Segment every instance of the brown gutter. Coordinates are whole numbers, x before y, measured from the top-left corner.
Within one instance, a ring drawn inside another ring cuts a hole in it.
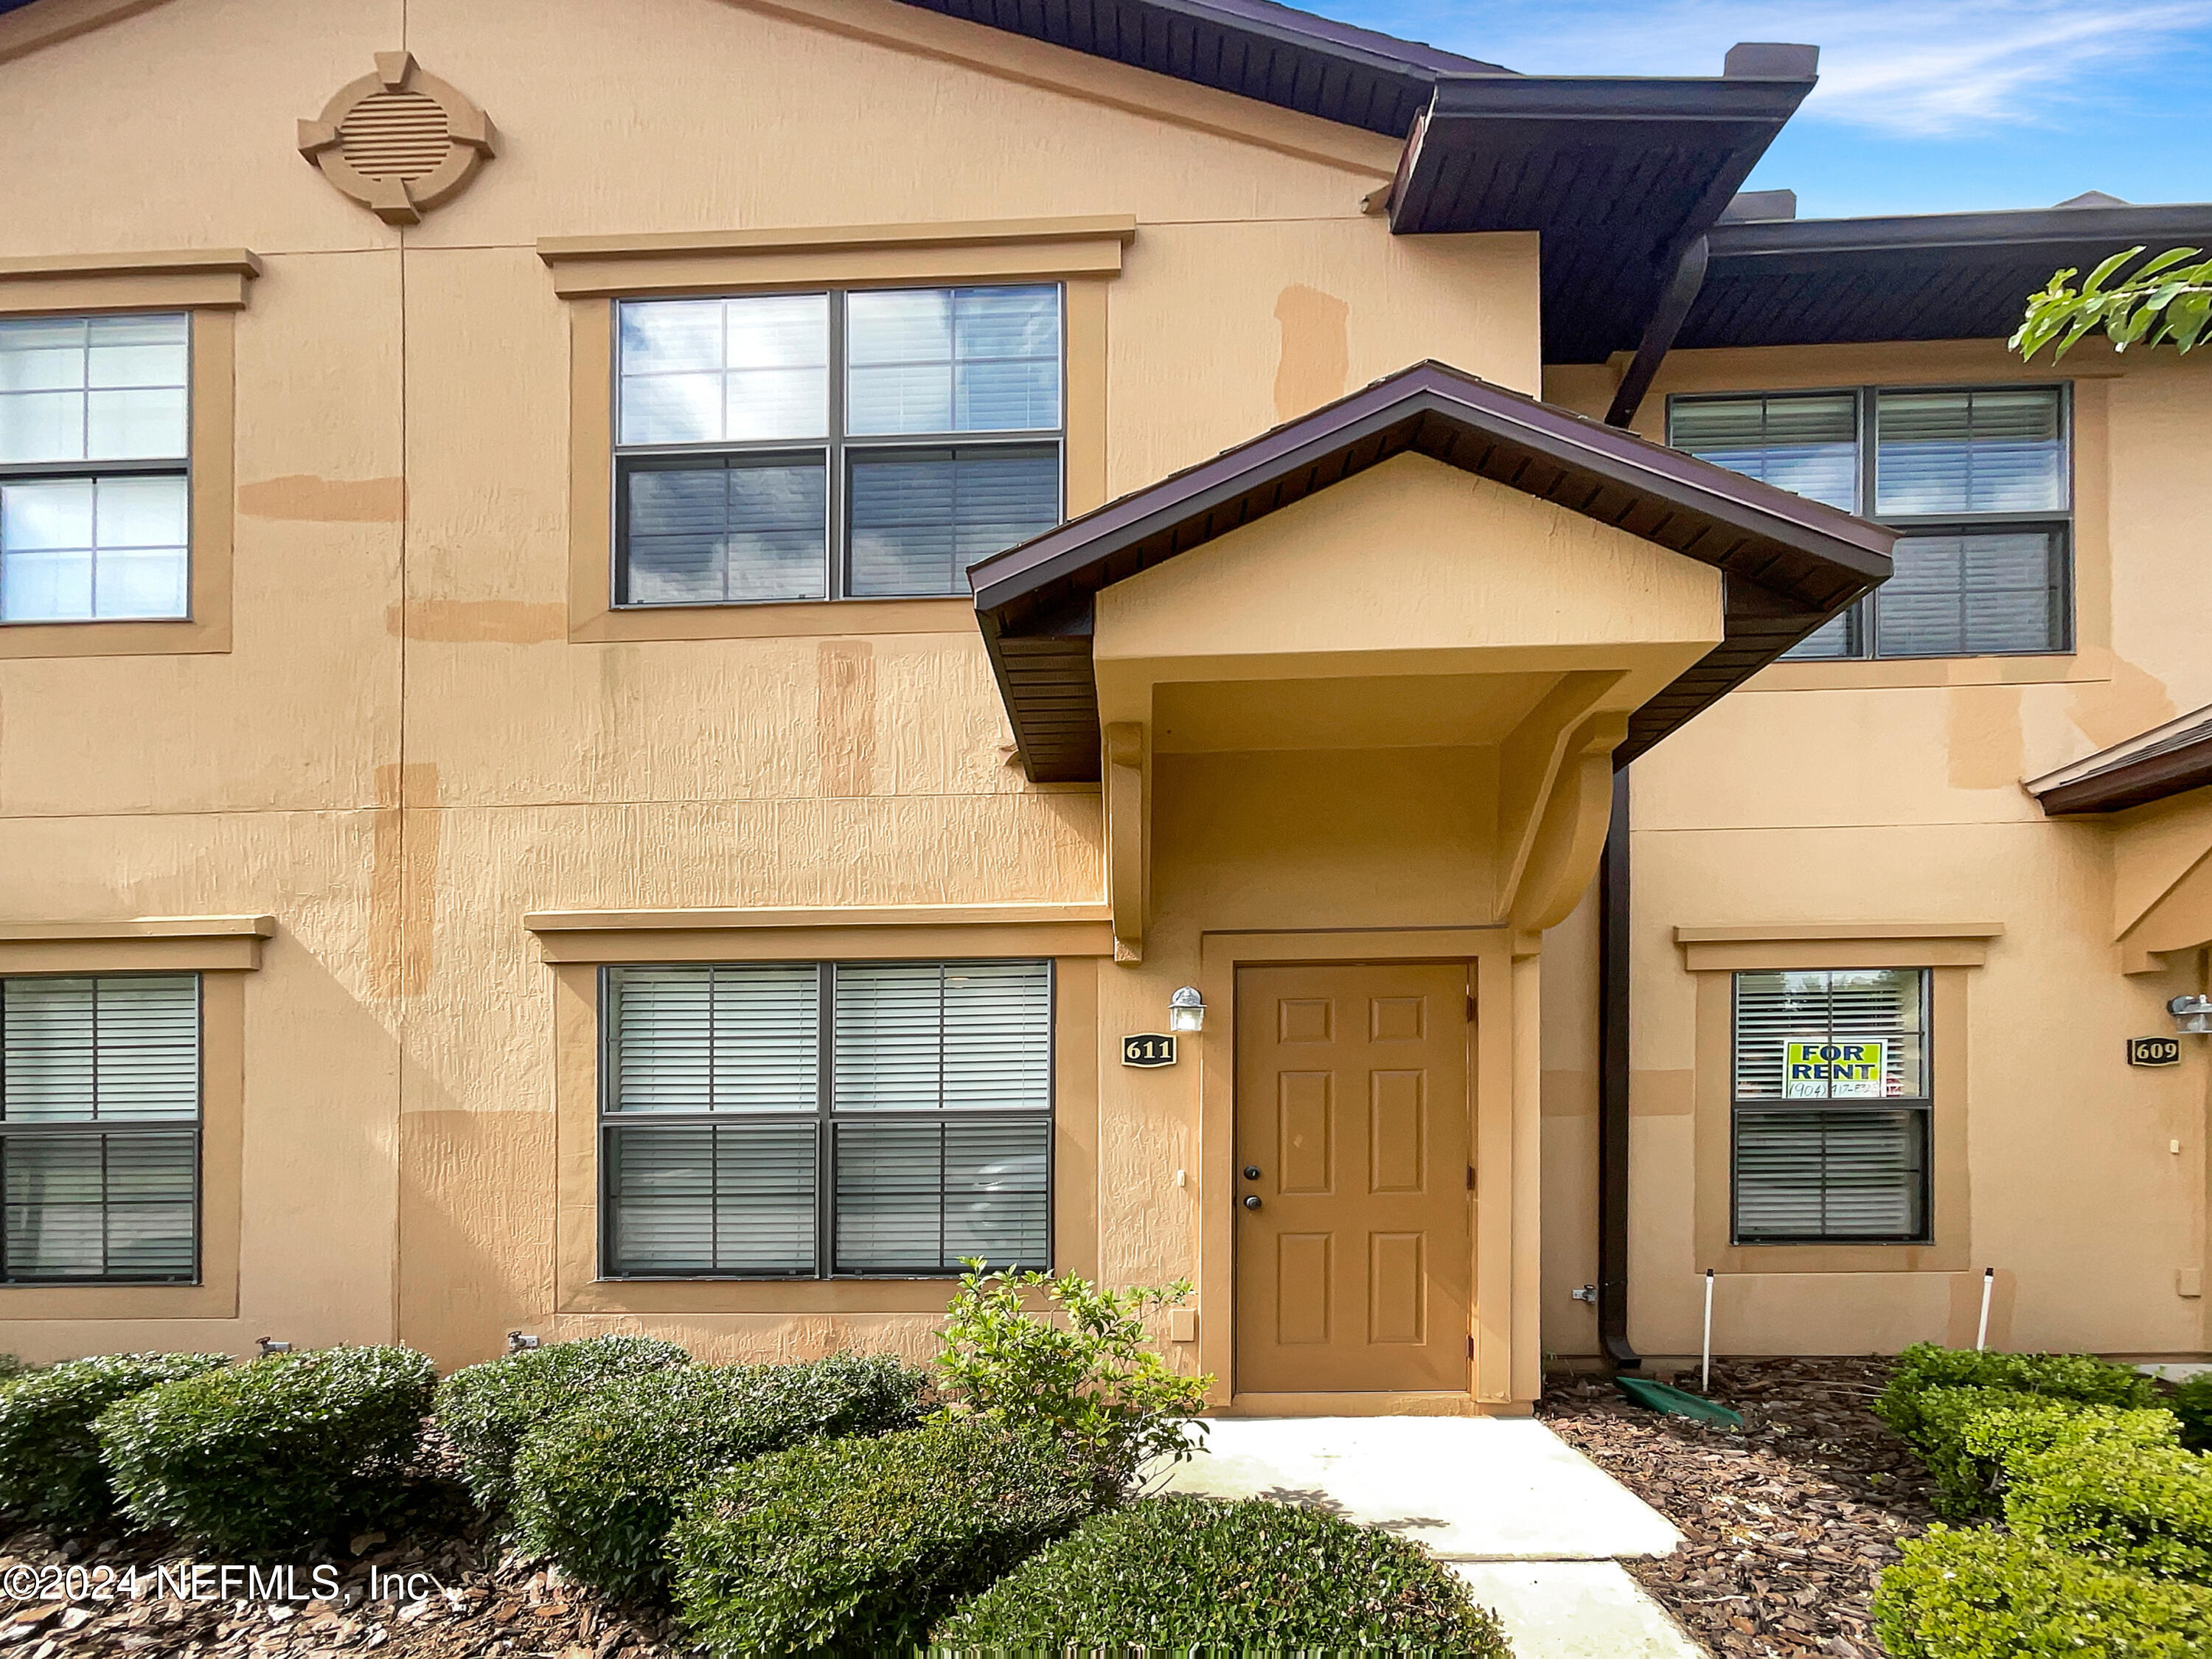
[[[2030,785],[2046,816],[2112,813],[2212,785],[2212,720],[2136,752],[2061,783],[2041,787]]]

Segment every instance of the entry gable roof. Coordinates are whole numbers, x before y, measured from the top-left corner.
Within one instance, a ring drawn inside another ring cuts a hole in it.
[[[2212,708],[2200,708],[2024,785],[2047,816],[2116,812],[2212,785]]]
[[[1026,772],[1034,781],[1096,780],[1100,775],[1100,731],[1091,653],[1092,598],[1102,589],[1402,453],[1417,453],[1495,481],[1720,568],[1728,579],[1724,641],[1636,714],[1618,757],[1624,765],[1887,577],[1896,532],[1433,362],[1424,362],[982,562],[970,569],[979,621]]]

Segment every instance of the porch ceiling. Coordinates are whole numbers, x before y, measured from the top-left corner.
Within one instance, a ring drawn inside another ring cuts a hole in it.
[[[1103,589],[1401,455],[1415,453],[1496,482],[1723,571],[1727,583],[1723,640],[1632,714],[1619,763],[1644,750],[1887,577],[1894,532],[1448,368],[1426,362],[980,563],[971,571],[979,620],[1026,772],[1036,781],[1099,780],[1102,738],[1094,643],[1094,599]]]

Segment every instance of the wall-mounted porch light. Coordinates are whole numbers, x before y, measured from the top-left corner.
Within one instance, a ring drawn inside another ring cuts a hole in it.
[[[1170,1029],[1175,1032],[1200,1032],[1203,1028],[1206,1009],[1200,993],[1195,987],[1185,986],[1171,994],[1170,1007]]]
[[[2212,997],[2202,994],[2176,996],[2167,1003],[2167,1010],[2174,1018],[2177,1032],[2183,1035],[2212,1035]]]

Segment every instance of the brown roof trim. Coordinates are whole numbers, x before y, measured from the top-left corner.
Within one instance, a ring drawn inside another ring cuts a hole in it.
[[[1094,781],[1099,775],[1097,709],[1091,657],[1091,602],[1097,591],[1401,453],[1417,453],[1517,489],[1720,568],[1729,576],[1725,641],[1636,714],[1619,757],[1624,765],[1887,577],[1895,532],[1433,362],[1423,362],[977,564],[970,572],[981,625],[1026,771],[1036,781]]]
[[[2116,812],[2212,785],[2212,718],[2205,718],[2146,744],[2139,738],[2117,747],[2123,751],[2112,760],[2081,771],[2078,765],[2057,775],[2057,781],[2036,781],[2027,786],[2047,816]]]

